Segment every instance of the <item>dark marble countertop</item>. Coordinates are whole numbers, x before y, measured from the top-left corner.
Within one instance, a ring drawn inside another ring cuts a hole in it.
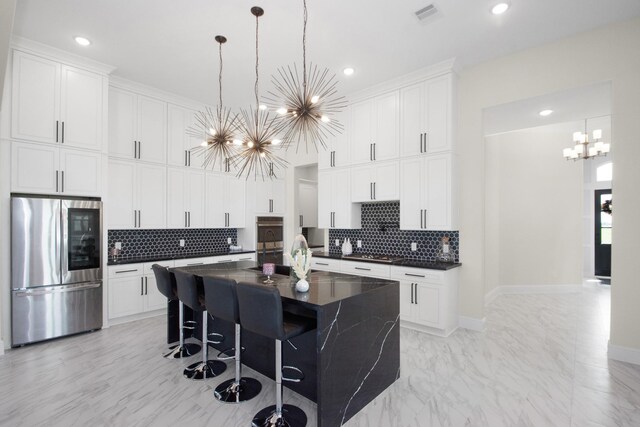
[[[366,262],[389,265],[438,270],[447,270],[462,266],[462,263],[450,263],[431,261],[422,261],[405,259],[394,263],[389,263],[372,260],[356,259],[349,257],[344,257],[338,254],[333,254],[325,252],[313,251],[313,256],[324,258],[328,258],[349,261]]]
[[[275,274],[270,277],[275,283],[266,286],[276,286],[284,299],[293,301],[313,309],[360,295],[388,286],[399,286],[399,282],[397,281],[321,271],[312,271],[308,279],[310,286],[309,292],[302,293],[295,291],[295,283],[290,276]],[[229,278],[240,282],[263,283],[267,278],[260,270],[252,270],[258,266],[257,262],[247,261],[239,261],[217,264],[211,264],[187,267],[178,267],[171,269],[187,272],[201,277],[216,276]]]
[[[204,257],[215,256],[219,256],[239,254],[244,254],[255,253],[255,250],[243,250],[239,251],[228,251],[208,252],[184,254],[177,255],[137,257],[120,257],[116,260],[110,257],[108,261],[107,265],[119,265],[137,263],[141,263],[159,261],[167,260],[184,259]]]

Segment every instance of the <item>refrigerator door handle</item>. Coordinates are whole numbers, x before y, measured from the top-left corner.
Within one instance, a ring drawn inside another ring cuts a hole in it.
[[[59,293],[71,292],[97,288],[101,286],[101,283],[89,283],[87,284],[73,285],[69,285],[57,286],[52,288],[24,290],[17,291],[15,294],[18,297],[38,296]]]

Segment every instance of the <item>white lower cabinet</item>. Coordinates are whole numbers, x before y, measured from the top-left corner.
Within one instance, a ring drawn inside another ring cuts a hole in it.
[[[41,144],[34,144],[18,142],[13,142],[11,149],[12,153],[11,171],[12,169],[11,191],[38,194],[54,194],[74,196],[101,196],[102,191],[101,176],[101,157],[100,153],[58,147]]]
[[[155,276],[151,267],[156,263],[169,268],[174,266],[174,261],[160,261],[150,263],[138,264],[130,264],[118,266],[108,266],[108,273],[109,301],[108,307],[109,319],[113,319],[128,316],[137,315],[167,308],[167,298],[158,291]]]
[[[391,279],[400,281],[400,313],[402,325],[409,328],[442,336],[449,336],[458,326],[458,274],[457,269],[443,271],[412,268],[408,267],[391,266]]]

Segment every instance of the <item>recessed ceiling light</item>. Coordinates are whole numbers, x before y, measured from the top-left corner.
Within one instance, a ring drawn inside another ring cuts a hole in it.
[[[344,75],[349,76],[353,75],[355,70],[353,69],[355,68],[348,67],[343,70]]]
[[[499,15],[504,13],[508,10],[509,6],[509,4],[505,2],[503,2],[495,5],[492,9],[492,13],[495,15]]]
[[[554,111],[550,109],[546,109],[539,112],[539,115],[545,117],[551,115],[553,112]]]
[[[91,43],[91,41],[84,37],[78,36],[77,36],[73,38],[76,42],[77,43],[82,46],[89,46]]]

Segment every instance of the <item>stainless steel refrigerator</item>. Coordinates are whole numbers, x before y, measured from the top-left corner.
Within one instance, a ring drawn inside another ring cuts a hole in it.
[[[102,328],[102,201],[90,199],[73,199],[14,195],[11,199],[11,227],[12,347],[85,331]]]

